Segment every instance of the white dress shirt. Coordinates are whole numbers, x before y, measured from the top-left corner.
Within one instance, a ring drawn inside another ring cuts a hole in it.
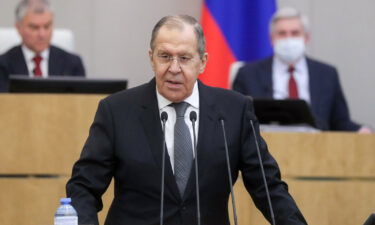
[[[22,45],[22,49],[26,64],[28,69],[28,73],[30,77],[34,77],[34,73],[33,71],[35,68],[35,63],[33,60],[36,54],[34,52],[24,45]],[[41,52],[40,55],[42,58],[40,65],[40,66],[42,73],[42,77],[48,77],[48,64],[49,52],[49,48],[47,48],[47,49]]]
[[[167,99],[160,94],[156,88],[159,111],[160,115],[164,110],[168,114],[168,118],[165,126],[165,130],[166,144],[173,172],[174,172],[174,127],[176,120],[176,112],[174,108],[169,104],[173,103]],[[196,142],[198,142],[198,138],[199,116],[199,95],[198,84],[199,83],[195,82],[192,93],[189,97],[184,100],[185,103],[186,101],[189,105],[185,113],[185,117],[184,118],[187,125],[191,134],[192,146],[194,146],[194,141],[192,123],[190,120],[190,112],[194,110],[197,114],[197,120],[195,123],[196,138]],[[194,157],[194,149],[192,149],[192,153]]]
[[[272,70],[273,72],[272,76],[273,84],[273,99],[285,99],[289,97],[289,93],[288,84],[290,75],[288,71],[288,64],[286,64],[276,57],[274,57],[273,60]],[[304,100],[308,103],[310,103],[309,79],[309,77],[306,58],[304,57],[298,60],[294,66],[295,70],[293,75],[295,80],[296,80],[299,98]]]

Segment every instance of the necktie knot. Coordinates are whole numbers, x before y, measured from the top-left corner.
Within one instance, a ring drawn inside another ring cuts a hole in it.
[[[33,58],[33,60],[36,64],[40,64],[40,63],[42,59],[43,58],[39,55],[35,55]]]
[[[288,71],[291,75],[295,70],[295,69],[293,65],[291,65],[288,67]]]
[[[172,103],[172,105],[174,108],[175,109],[177,118],[180,117],[184,117],[186,110],[187,109],[189,104],[185,102],[181,102],[177,103]]]

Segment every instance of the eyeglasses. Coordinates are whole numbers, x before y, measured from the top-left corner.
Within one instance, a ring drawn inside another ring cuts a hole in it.
[[[180,66],[187,66],[191,64],[194,60],[195,58],[192,56],[183,55],[181,56],[174,56],[167,54],[158,54],[157,57],[158,62],[162,64],[170,64],[176,60]]]

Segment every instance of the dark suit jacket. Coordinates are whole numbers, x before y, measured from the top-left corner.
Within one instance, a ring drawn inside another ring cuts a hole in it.
[[[48,74],[52,75],[65,76],[85,76],[85,70],[81,58],[78,56],[67,52],[59,48],[54,46],[50,46],[49,60],[48,65]],[[21,46],[17,46],[7,51],[7,52],[0,56],[0,92],[8,91],[8,83],[9,75],[28,75],[28,71],[24,56],[22,50]]]
[[[309,75],[309,80],[311,104],[310,106],[318,128],[324,130],[336,130],[355,131],[361,127],[350,120],[349,110],[342,90],[336,68],[309,58],[307,58],[307,64]],[[273,98],[272,69],[272,58],[267,58],[267,59],[252,63],[247,64],[240,69],[233,84],[233,89],[245,95],[249,95],[255,98]]]
[[[155,88],[154,78],[151,82],[110,96],[101,101],[79,160],[74,164],[72,176],[67,185],[67,195],[72,198],[72,203],[78,212],[80,224],[97,223],[97,212],[103,208],[101,198],[113,176],[114,180],[114,198],[106,219],[106,225],[159,225],[161,181],[161,169],[163,137]],[[227,172],[223,136],[218,118],[220,112],[226,120],[226,130],[230,154],[232,176],[237,180],[238,172],[242,171],[243,180],[257,207],[270,219],[269,213],[252,131],[249,126],[249,117],[253,115],[253,108],[249,99],[235,92],[206,86],[199,82],[200,110],[198,144],[199,184],[202,225],[228,225],[228,199],[230,191]],[[193,168],[184,195],[180,197],[171,167],[169,157],[166,153],[164,225],[196,225],[195,173]],[[307,224],[287,190],[287,185],[280,180],[279,168],[267,149],[266,144],[260,136],[256,121],[256,137],[260,143],[260,147],[278,225]]]
[[[364,225],[375,225],[375,214],[373,214],[375,213],[371,214],[365,222]]]

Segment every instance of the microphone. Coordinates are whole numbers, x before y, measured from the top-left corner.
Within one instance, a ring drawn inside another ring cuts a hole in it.
[[[166,149],[165,130],[165,125],[168,118],[168,115],[164,110],[161,114],[162,127],[163,133],[163,140],[162,159],[162,168],[161,187],[161,194],[160,219],[160,225],[163,225],[163,221],[164,201],[164,196],[165,178],[165,155]]]
[[[247,116],[249,119],[255,141],[257,152],[258,157],[260,165],[262,176],[266,192],[267,199],[271,217],[272,225],[276,225],[275,220],[272,204],[271,199],[269,192],[266,178],[264,170],[264,168],[261,156],[257,139],[253,122],[254,118],[249,111],[247,114]]]
[[[233,213],[234,221],[235,225],[238,225],[237,213],[236,206],[235,198],[233,188],[233,184],[231,172],[229,156],[229,153],[227,141],[225,129],[224,116],[223,118],[221,111],[219,114],[219,120],[221,123],[222,130],[224,139],[225,150],[226,156],[227,166],[227,170],[229,178],[229,183],[231,194],[232,201]]]
[[[196,138],[195,123],[197,119],[197,115],[195,111],[191,111],[190,114],[190,121],[192,122],[193,134],[193,141],[194,139],[193,148],[195,157],[194,161],[195,165],[195,172],[196,188],[196,192],[197,210],[197,221],[198,225],[202,224],[201,223],[200,206],[199,185],[198,172],[198,160],[196,142]]]

